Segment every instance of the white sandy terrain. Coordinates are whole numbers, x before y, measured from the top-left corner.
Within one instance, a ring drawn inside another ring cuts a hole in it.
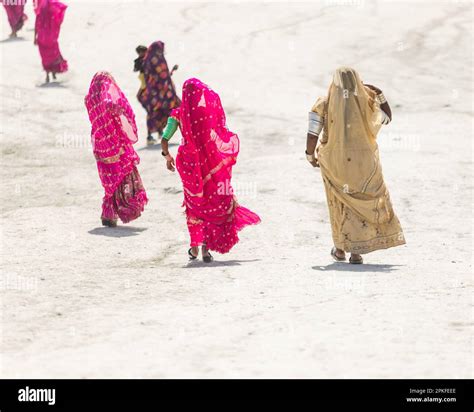
[[[2,238],[0,378],[209,377],[426,378],[472,378],[472,267],[473,201],[472,70],[472,3],[468,1],[420,2],[330,1],[299,3],[249,2],[215,3],[147,1],[70,1],[59,42],[71,70],[46,87],[38,51],[33,45],[33,11],[30,1],[26,10],[30,18],[18,41],[1,40],[1,218]],[[233,175],[240,203],[261,215],[262,223],[241,232],[241,242],[227,255],[217,255],[213,265],[187,264],[188,235],[181,205],[183,195],[179,175],[167,172],[159,147],[145,148],[145,113],[135,97],[139,82],[132,70],[136,46],[159,39],[166,42],[168,65],[181,65],[174,77],[179,91],[186,78],[198,77],[220,93],[230,129],[240,134],[242,150]],[[324,190],[319,170],[311,168],[304,157],[308,111],[318,96],[326,93],[334,69],[341,65],[355,66],[364,80],[382,88],[393,109],[393,122],[381,131],[379,142],[386,181],[408,245],[366,255],[363,266],[333,263],[329,254],[332,243]],[[83,101],[93,74],[99,70],[111,71],[135,108],[140,134],[140,170],[150,201],[139,220],[113,229],[100,226],[102,191],[89,141],[90,127]],[[2,9],[0,39],[8,38],[9,28]]]

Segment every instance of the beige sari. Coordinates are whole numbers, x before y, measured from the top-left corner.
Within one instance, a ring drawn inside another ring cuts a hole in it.
[[[341,68],[336,71],[327,97],[319,98],[311,110],[324,118],[324,126],[317,152],[328,203],[333,239],[336,247],[347,252],[362,254],[405,244],[403,233],[398,219],[393,210],[388,191],[383,178],[376,137],[382,123],[382,113],[373,91],[363,85],[356,71],[350,68]]]

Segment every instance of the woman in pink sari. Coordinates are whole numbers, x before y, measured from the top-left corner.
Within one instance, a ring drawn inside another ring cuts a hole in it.
[[[56,79],[56,74],[66,72],[68,68],[68,63],[62,56],[59,47],[58,40],[61,26],[67,6],[57,0],[38,0],[35,6],[36,19],[35,26],[35,38],[34,43],[38,45],[43,67],[46,72],[46,83],[50,82],[49,73],[52,73],[53,79]]]
[[[85,102],[92,128],[91,137],[94,155],[96,159],[99,174],[105,193],[102,206],[102,225],[113,227],[117,225],[117,216],[126,224],[140,216],[148,199],[136,166],[139,162],[139,158],[133,147],[138,139],[134,113],[127,99],[111,75],[106,72],[98,72],[92,79],[89,92],[85,98]]]
[[[210,263],[213,259],[208,250],[226,253],[239,241],[238,232],[246,226],[260,223],[259,216],[238,204],[231,185],[232,167],[236,162],[239,151],[239,137],[227,129],[225,115],[219,96],[214,91],[197,79],[193,78],[184,82],[181,106],[171,112],[167,126],[162,136],[162,155],[167,159],[167,169],[174,171],[175,162],[168,150],[168,142],[179,125],[183,138],[176,159],[176,165],[183,184],[187,223],[191,241],[188,253],[191,261],[197,258],[201,245],[203,261]]]
[[[24,12],[24,8],[27,0],[2,0],[2,3],[6,11],[9,23],[12,31],[9,37],[12,38],[17,38],[17,32],[23,27],[24,23],[27,19],[27,16]]]

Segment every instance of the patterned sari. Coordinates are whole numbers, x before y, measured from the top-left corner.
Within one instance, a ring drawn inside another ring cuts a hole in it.
[[[2,3],[6,11],[8,19],[12,32],[16,33],[18,31],[22,28],[24,24],[27,19],[27,15],[24,12],[24,8],[27,0],[22,1],[2,0]]]
[[[324,118],[324,128],[318,149],[318,159],[326,192],[334,243],[336,247],[347,252],[361,254],[405,244],[403,232],[398,219],[394,212],[388,191],[383,178],[376,138],[382,123],[382,114],[373,91],[363,85],[357,72],[350,68],[343,67],[336,71],[327,97],[319,98],[311,110]]]
[[[35,28],[36,34],[36,39],[41,57],[44,70],[48,72],[59,73],[66,72],[68,68],[67,62],[62,56],[59,47],[58,40],[61,26],[67,6],[57,0],[42,0],[37,3],[35,8],[36,16]]]
[[[164,42],[158,41],[150,45],[144,58],[143,63],[143,71],[145,83],[145,88],[140,88],[137,97],[139,101],[147,113],[147,128],[149,134],[156,132],[161,134],[167,122],[170,112],[182,103],[176,93],[169,69],[164,54]]]
[[[222,253],[227,253],[239,240],[237,232],[246,226],[260,223],[259,216],[238,204],[231,185],[232,167],[236,162],[240,145],[238,136],[227,129],[225,114],[218,95],[206,85],[194,78],[186,81],[183,87],[182,105],[171,114],[179,123],[183,139],[176,158],[176,166],[182,180],[188,228],[191,240],[191,247],[206,244],[207,248]]]
[[[91,136],[94,155],[96,159],[99,175],[105,192],[102,209],[102,219],[114,220],[118,217],[125,223],[138,218],[141,214],[147,201],[146,193],[136,166],[139,162],[139,158],[133,147],[138,139],[134,113],[127,99],[111,75],[106,72],[99,72],[92,79],[89,92],[85,98],[85,102],[92,128]]]

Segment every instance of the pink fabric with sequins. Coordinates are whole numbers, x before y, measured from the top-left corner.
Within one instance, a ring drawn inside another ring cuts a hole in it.
[[[139,158],[132,145],[138,140],[134,113],[127,99],[111,75],[106,72],[99,72],[92,79],[89,92],[85,98],[85,102],[92,128],[91,137],[93,152],[96,158],[99,175],[107,197],[112,196],[120,183],[134,168],[139,162]]]
[[[171,113],[179,122],[183,140],[178,150],[176,165],[183,184],[188,227],[191,238],[191,246],[197,246],[205,243],[208,248],[223,253],[228,252],[239,240],[237,232],[246,226],[259,223],[260,219],[256,214],[238,204],[231,185],[232,167],[236,162],[239,151],[239,139],[236,134],[227,129],[225,114],[219,96],[200,80],[193,78],[186,81],[183,86],[182,105]]]

